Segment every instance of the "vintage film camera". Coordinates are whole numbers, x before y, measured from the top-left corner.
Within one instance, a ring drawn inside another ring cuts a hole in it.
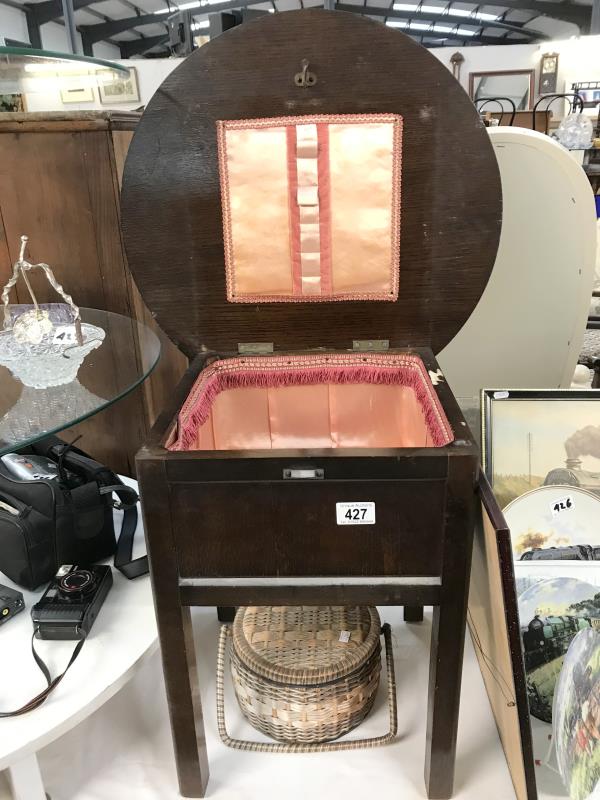
[[[38,602],[32,607],[32,617],[36,638],[43,639],[66,640],[83,639],[87,636],[112,584],[112,572],[110,566],[87,566],[63,565],[58,570],[55,577]]]

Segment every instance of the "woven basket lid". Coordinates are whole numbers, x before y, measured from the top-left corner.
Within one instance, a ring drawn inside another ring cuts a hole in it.
[[[381,623],[376,608],[361,606],[285,606],[281,607],[247,607],[238,609],[233,626],[233,644],[236,655],[250,670],[270,681],[296,685],[316,685],[344,677],[362,666],[378,647]]]

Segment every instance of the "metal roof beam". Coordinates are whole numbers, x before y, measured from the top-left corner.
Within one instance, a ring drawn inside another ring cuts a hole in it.
[[[123,59],[128,59],[136,55],[141,55],[158,45],[168,42],[169,38],[168,32],[159,35],[147,37],[138,40],[123,42],[120,43],[121,57]]]
[[[90,45],[107,38],[115,34],[130,30],[138,26],[152,24],[160,24],[161,18],[152,13],[120,19],[114,19],[108,22],[90,25],[82,25],[78,26],[79,31]]]
[[[497,6],[504,7],[515,10],[536,12],[538,14],[574,24],[579,26],[583,34],[589,32],[591,13],[591,7],[563,1],[558,3],[545,2],[542,0],[497,0]],[[486,5],[494,5],[490,0]]]
[[[250,6],[260,4],[265,2],[265,0],[224,0],[224,2],[218,3],[211,3],[210,5],[200,6],[196,8],[189,9],[193,16],[216,13],[217,12],[244,8]],[[165,8],[163,14],[159,14],[157,9],[157,20],[164,19],[165,14],[172,14],[177,12],[177,8],[172,8],[169,12]]]
[[[476,34],[473,36],[465,36],[455,32],[453,33],[442,32],[433,30],[412,30],[409,28],[400,28],[401,32],[417,40],[421,38],[430,38],[442,41],[448,39],[453,41],[458,40],[462,44],[455,44],[452,46],[466,46],[473,42],[480,44],[498,44],[519,43],[518,40],[506,40],[499,37],[493,37],[480,34]],[[355,6],[360,10],[362,6]]]
[[[122,19],[116,19],[96,25],[79,25],[78,29],[86,40],[89,46],[94,43],[103,40],[112,35],[143,25],[160,23],[165,19],[164,15],[152,13],[148,13]],[[265,0],[225,0],[225,2],[198,7],[190,10],[193,16],[246,7],[260,3]],[[78,0],[85,3],[93,2],[93,0]],[[48,0],[48,2],[55,2],[55,0]]]
[[[44,0],[43,2],[37,3],[25,3],[23,8],[35,21],[38,25],[42,25],[55,19],[63,17],[63,8],[61,0]],[[98,0],[73,0],[73,8],[75,11],[90,5]]]
[[[336,9],[343,11],[358,11],[369,15],[380,16],[392,19],[398,19],[419,21],[435,23],[451,23],[461,26],[468,25],[479,28],[486,28],[490,27],[500,29],[512,33],[517,33],[524,36],[527,40],[538,39],[550,39],[549,35],[520,25],[473,18],[456,15],[451,12],[437,14],[432,12],[420,13],[371,6],[363,7],[337,2]]]

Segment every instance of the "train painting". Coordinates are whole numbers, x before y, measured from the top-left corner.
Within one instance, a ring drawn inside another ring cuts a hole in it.
[[[552,722],[552,708],[554,689],[566,653],[573,638],[582,630],[597,627],[590,617],[567,615],[541,617],[536,615],[522,631],[523,650],[527,677],[527,689],[530,711],[532,715],[546,722]]]

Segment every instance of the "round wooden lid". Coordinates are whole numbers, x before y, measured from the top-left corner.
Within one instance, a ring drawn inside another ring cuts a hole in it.
[[[233,626],[233,644],[236,655],[254,673],[275,682],[293,685],[316,685],[349,675],[359,668],[378,651],[381,622],[376,608],[363,606],[285,606],[281,607],[244,607],[237,611]]]
[[[438,353],[458,332],[478,302],[493,268],[501,227],[501,183],[493,149],[471,101],[450,72],[431,53],[400,32],[358,15],[317,9],[272,14],[234,28],[195,51],[164,82],[150,102],[139,123],[128,153],[122,187],[122,223],[128,262],[144,300],[165,332],[190,356],[202,350],[235,351],[239,342],[273,342],[276,350],[316,348],[350,349],[353,340],[388,339],[391,346],[429,346]],[[403,116],[400,287],[396,302],[373,301],[240,304],[226,300],[223,233],[217,150],[216,121],[223,120],[326,114],[360,114],[395,113]],[[316,85],[301,89],[293,82],[305,58],[317,77]]]

